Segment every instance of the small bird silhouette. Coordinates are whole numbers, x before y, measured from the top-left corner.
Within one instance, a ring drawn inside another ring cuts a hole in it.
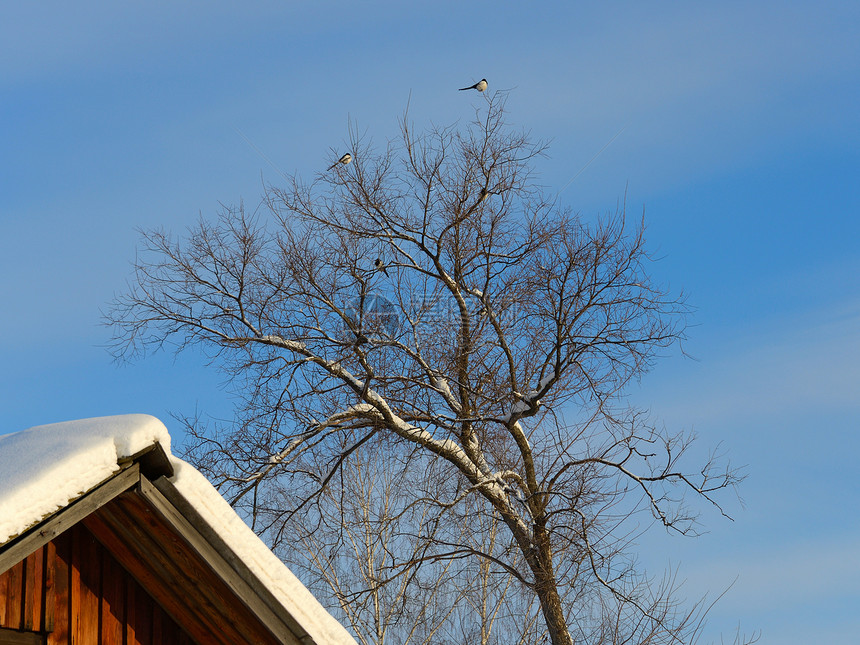
[[[339,164],[348,165],[352,160],[352,156],[348,151],[336,162],[327,169],[330,170],[334,168]]]
[[[389,275],[388,274],[385,266],[381,258],[377,258],[374,264],[377,270],[381,270],[387,277]]]
[[[483,79],[472,86],[462,88],[458,91],[462,91],[474,89],[480,92],[482,92],[486,90],[488,86],[487,79]]]

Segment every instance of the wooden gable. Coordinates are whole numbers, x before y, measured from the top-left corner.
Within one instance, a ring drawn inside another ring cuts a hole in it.
[[[55,645],[143,645],[197,643],[202,645],[243,643],[311,645],[312,639],[183,499],[165,476],[170,464],[156,454],[134,459],[103,484],[0,548],[0,645],[6,642],[39,642]],[[7,640],[19,637],[41,639],[28,641]]]
[[[77,524],[17,564],[0,576],[0,627],[17,633],[23,644],[25,635],[36,634],[39,640],[30,640],[50,645],[69,645],[73,643],[103,643],[107,645],[155,645],[159,643],[189,644],[195,642],[116,560],[83,524]],[[7,633],[5,638],[14,643],[12,634]],[[4,643],[4,635],[0,634],[0,643]]]

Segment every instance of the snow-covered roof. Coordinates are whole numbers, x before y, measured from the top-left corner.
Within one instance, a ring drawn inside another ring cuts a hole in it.
[[[135,414],[81,420],[35,427],[16,433],[0,436],[0,547],[105,481],[122,468],[121,463],[158,443],[170,460],[175,474],[169,479],[180,494],[318,645],[355,645],[355,641],[339,622],[335,620],[295,576],[251,530],[199,471],[170,453],[170,436],[163,423],[150,415]]]

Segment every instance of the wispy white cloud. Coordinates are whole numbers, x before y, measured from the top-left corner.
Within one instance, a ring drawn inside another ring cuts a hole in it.
[[[674,120],[692,107],[696,113],[711,112],[714,118],[734,107],[776,103],[784,98],[784,92],[824,78],[836,78],[860,70],[860,55],[855,46],[853,29],[847,26],[860,12],[846,3],[839,10],[823,11],[812,5],[788,7],[783,3],[758,3],[741,5],[691,5],[654,11],[651,7],[634,10],[571,44],[572,56],[564,62],[570,67],[566,78],[577,82],[555,86],[556,100],[543,102],[545,110],[570,116],[569,107],[577,106],[576,116],[630,116],[661,113]],[[782,103],[779,112],[790,110],[792,105]],[[550,64],[548,68],[557,73],[558,66]]]
[[[274,2],[256,2],[253,8],[225,3],[190,2],[179,4],[157,0],[145,3],[118,3],[101,0],[87,0],[75,4],[53,1],[41,3],[37,6],[29,3],[4,3],[0,10],[0,54],[0,77],[8,81],[31,80],[45,75],[51,77],[72,72],[87,73],[107,67],[140,63],[173,55],[177,47],[197,42],[202,45],[213,38],[234,38],[253,29],[259,20],[283,18],[296,11],[290,5]]]
[[[697,362],[683,366],[680,371],[647,387],[646,400],[656,400],[656,411],[664,418],[687,423],[714,424],[740,420],[777,422],[797,414],[837,408],[854,409],[860,407],[860,300],[850,299],[823,309],[816,309],[787,317],[771,316],[736,330],[739,335],[733,338],[711,339],[709,352]]]
[[[762,632],[762,643],[778,643],[782,645],[806,645],[810,643],[853,644],[860,619],[850,608],[860,603],[860,532],[847,530],[838,533],[805,538],[782,534],[744,546],[739,542],[715,557],[702,558],[695,544],[681,545],[680,554],[676,549],[664,553],[675,564],[681,556],[683,563],[678,572],[684,581],[680,594],[691,600],[704,598],[716,602],[709,613],[707,624],[701,643],[731,642],[731,636],[739,625],[742,633]],[[719,548],[713,540],[710,547]]]
[[[724,589],[731,587],[720,604],[720,612],[730,614],[761,614],[777,609],[790,612],[792,607],[817,605],[835,597],[860,597],[860,533],[791,543],[748,551],[742,555],[695,565],[684,570],[689,591]]]
[[[593,178],[602,165],[604,174],[613,171],[615,184],[631,179],[635,188],[684,185],[693,178],[741,169],[783,152],[800,138],[837,143],[858,135],[855,120],[848,116],[856,110],[856,96],[843,90],[860,72],[860,53],[852,25],[859,19],[857,9],[846,4],[823,8],[809,4],[789,6],[782,2],[717,5],[699,4],[653,10],[651,5],[623,12],[617,21],[580,36],[564,61],[538,68],[521,100],[533,102],[529,110],[543,115],[549,129],[571,133],[558,145],[586,158],[622,126],[628,128],[589,175]],[[542,87],[553,86],[553,100],[548,101]],[[545,45],[546,58],[552,60],[549,43]]]

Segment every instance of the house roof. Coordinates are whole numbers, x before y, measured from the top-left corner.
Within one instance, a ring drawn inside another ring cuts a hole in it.
[[[102,527],[105,537],[121,535],[127,528],[121,518],[135,515],[135,507],[144,505],[185,539],[230,587],[254,596],[263,622],[285,624],[301,643],[324,645],[356,645],[346,630],[331,616],[295,576],[250,529],[199,471],[171,454],[168,430],[156,417],[136,414],[90,419],[40,426],[0,437],[0,555],[27,540],[47,540],[67,527],[73,509],[77,509],[74,522],[89,513],[92,528]]]

